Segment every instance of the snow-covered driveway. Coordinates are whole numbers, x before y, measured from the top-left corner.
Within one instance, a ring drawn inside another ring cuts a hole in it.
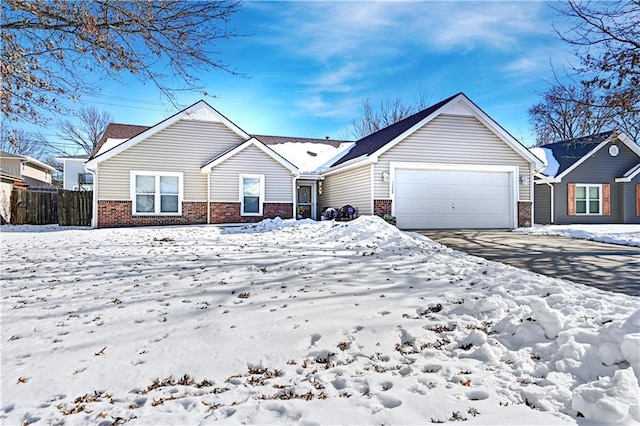
[[[401,232],[377,218],[364,217],[350,223],[269,221],[250,228],[222,230],[205,226],[158,228],[78,230],[49,227],[2,227],[2,387],[0,418],[3,424],[192,424],[211,423],[328,424],[416,424],[465,421],[471,424],[578,424],[581,416],[601,423],[640,422],[640,299],[552,279],[452,251],[425,238]]]
[[[634,296],[640,296],[640,247],[629,246],[568,238],[564,235],[542,234],[530,234],[505,230],[430,230],[420,232],[424,235],[449,247],[480,257],[501,262],[523,269],[592,286],[604,290],[618,292]]]

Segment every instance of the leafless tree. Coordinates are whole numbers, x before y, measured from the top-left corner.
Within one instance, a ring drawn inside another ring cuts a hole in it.
[[[206,1],[145,1],[141,0],[121,1],[93,0],[79,1],[57,0],[2,0],[0,19],[0,40],[1,44],[0,75],[2,82],[0,105],[3,114],[10,119],[42,123],[47,121],[47,112],[66,112],[64,100],[77,100],[81,95],[95,92],[97,83],[104,78],[119,80],[123,74],[132,74],[142,81],[154,84],[173,102],[176,90],[199,89],[198,71],[216,69],[235,73],[229,66],[221,62],[215,49],[218,41],[238,36],[228,25],[230,18],[240,10],[241,3],[236,0]]]
[[[580,66],[575,69],[581,76],[583,84],[587,87],[593,87],[607,91],[607,95],[602,97],[609,105],[618,107],[628,111],[639,111],[640,105],[632,92],[637,92],[640,85],[640,0],[591,1],[569,0],[555,8],[572,23],[567,31],[556,30],[561,39],[576,47],[575,52],[580,61]]]
[[[52,150],[48,143],[41,135],[31,133],[21,129],[10,129],[4,126],[0,132],[0,151],[6,152],[14,154],[28,156],[42,161],[51,156]]]
[[[626,110],[621,106],[609,103],[600,90],[593,87],[572,83],[562,83],[557,79],[555,84],[546,92],[542,94],[542,100],[529,109],[530,121],[535,130],[537,146],[549,143],[581,137],[609,130],[621,130],[637,142],[640,135],[640,113]],[[638,102],[640,98],[640,92],[635,92],[633,102]]]
[[[363,103],[363,113],[361,118],[353,121],[346,137],[352,137],[359,139],[369,135],[381,129],[397,122],[423,109],[427,108],[430,96],[427,90],[421,89],[417,92],[415,100],[411,102],[404,101],[400,98],[396,98],[391,100],[382,100],[375,110],[367,98]]]
[[[595,101],[594,90],[577,85],[565,85],[561,83],[557,83],[546,92],[542,94],[542,101],[529,108],[530,121],[536,133],[536,143],[540,145],[579,137],[600,132],[603,128],[611,124],[611,107],[599,108],[594,105]]]
[[[113,119],[109,113],[92,107],[80,109],[77,115],[77,121],[73,122],[69,120],[60,121],[58,124],[58,130],[57,135],[61,140],[70,144],[75,147],[80,149],[87,154],[91,154],[99,141],[107,126]]]

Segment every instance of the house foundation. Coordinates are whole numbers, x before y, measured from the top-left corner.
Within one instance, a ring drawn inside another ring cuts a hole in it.
[[[283,219],[289,219],[293,218],[293,203],[263,203],[263,216],[241,216],[241,204],[238,202],[212,202],[210,205],[210,215],[212,224],[236,223],[251,223],[258,222],[265,219],[279,217]]]
[[[98,202],[97,228],[141,226],[175,225],[198,224],[207,224],[207,202],[182,202],[182,215],[152,215],[136,216],[132,214],[132,201],[103,201]]]

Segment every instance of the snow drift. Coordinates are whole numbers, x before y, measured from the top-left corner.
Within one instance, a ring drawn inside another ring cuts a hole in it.
[[[456,252],[420,236],[402,232],[373,216],[345,223],[271,220],[240,228],[200,226],[99,230],[21,227],[3,227],[2,291],[2,423],[129,424],[270,423],[326,424],[419,423],[462,421],[483,424],[578,424],[581,417],[600,423],[640,423],[640,300],[546,277]]]

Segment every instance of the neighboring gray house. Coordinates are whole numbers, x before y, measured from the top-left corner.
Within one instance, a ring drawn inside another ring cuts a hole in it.
[[[542,224],[587,224],[620,223],[640,223],[640,147],[623,133],[617,132],[605,132],[589,136],[545,145],[531,150],[545,163],[546,167],[535,179],[535,222]]]

